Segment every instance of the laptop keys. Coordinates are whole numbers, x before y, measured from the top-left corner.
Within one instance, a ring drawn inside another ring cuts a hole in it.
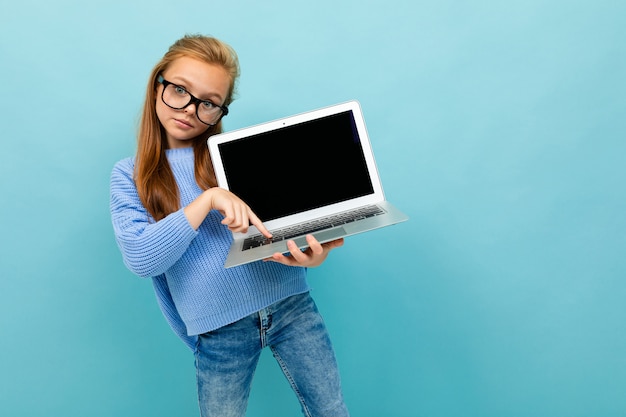
[[[273,236],[271,240],[260,234],[252,236],[244,240],[244,242],[242,250],[246,250],[288,239],[343,225],[352,222],[385,213],[382,209],[374,204],[366,207],[347,212],[321,219],[317,219],[297,226],[271,231]]]

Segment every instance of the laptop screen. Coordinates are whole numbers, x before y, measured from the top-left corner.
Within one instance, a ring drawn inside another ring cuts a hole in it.
[[[220,144],[219,148],[230,191],[246,202],[263,222],[368,195],[374,192],[352,111],[340,113]]]

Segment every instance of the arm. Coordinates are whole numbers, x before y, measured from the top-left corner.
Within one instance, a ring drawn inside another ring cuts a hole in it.
[[[126,265],[132,272],[142,277],[155,276],[162,274],[174,264],[186,250],[198,232],[192,228],[182,210],[173,213],[158,222],[154,221],[143,206],[138,196],[133,177],[133,165],[131,160],[127,159],[117,164],[112,171],[110,186],[110,206],[112,223],[116,239]]]
[[[195,349],[197,340],[197,336],[188,336],[187,333],[186,327],[175,306],[164,274],[153,278],[153,285],[158,297],[156,297],[162,312],[173,330],[193,352]]]
[[[194,201],[184,208],[184,212],[191,226],[196,230],[211,210],[215,209],[220,211],[224,217],[221,223],[227,226],[231,231],[245,233],[251,223],[255,225],[262,234],[269,238],[271,235],[256,215],[252,211],[249,206],[229,191],[216,187],[205,191]]]
[[[139,198],[133,178],[133,166],[131,160],[126,160],[116,164],[111,176],[111,215],[116,238],[126,265],[131,271],[140,276],[155,276],[164,273],[183,255],[197,234],[197,230],[204,219],[212,209],[219,210],[225,217],[221,222],[234,232],[245,232],[251,222],[267,237],[272,237],[262,223],[246,204],[229,191],[219,188],[212,188],[204,192],[186,207],[171,214],[156,223],[144,207]]]

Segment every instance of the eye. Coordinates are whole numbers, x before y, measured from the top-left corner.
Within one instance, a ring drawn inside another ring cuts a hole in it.
[[[202,107],[206,110],[211,110],[217,107],[213,102],[206,100],[201,102]]]
[[[187,91],[182,87],[178,86],[174,86],[175,88],[174,87],[175,92],[179,95],[186,95],[187,93]]]

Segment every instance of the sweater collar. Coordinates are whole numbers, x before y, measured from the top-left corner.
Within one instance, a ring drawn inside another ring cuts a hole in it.
[[[188,147],[184,148],[167,149],[165,152],[167,157],[169,161],[173,161],[177,160],[186,159],[194,155],[193,147]]]

